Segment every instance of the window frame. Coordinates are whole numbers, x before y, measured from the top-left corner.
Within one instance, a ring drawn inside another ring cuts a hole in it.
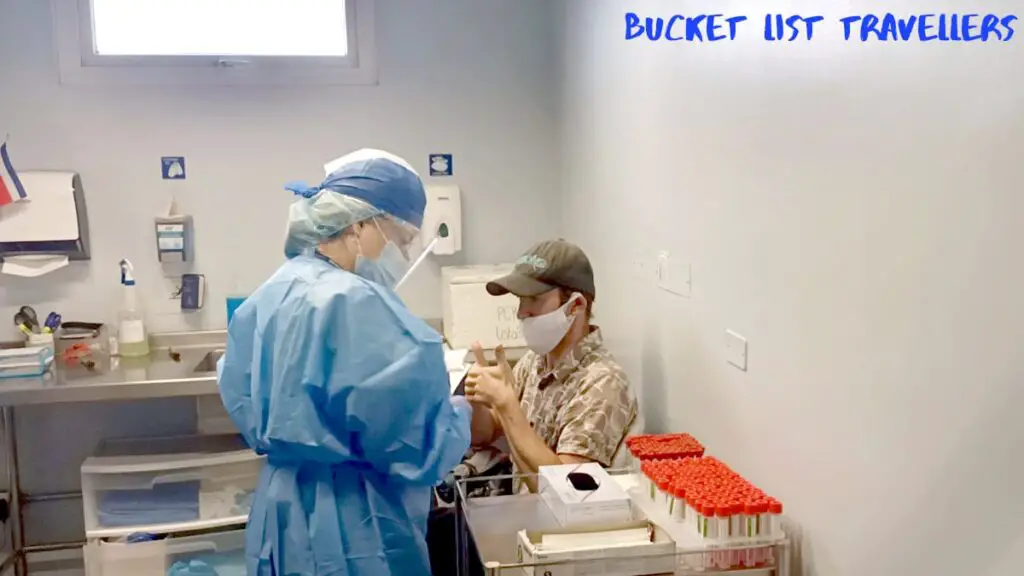
[[[223,85],[374,85],[378,84],[375,24],[375,0],[346,0],[346,23],[349,52],[345,57],[244,56],[129,56],[96,54],[93,47],[92,0],[51,0],[61,84]]]

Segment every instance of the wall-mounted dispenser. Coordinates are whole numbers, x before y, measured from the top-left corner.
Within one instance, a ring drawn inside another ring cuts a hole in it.
[[[176,202],[172,200],[166,216],[159,216],[154,219],[158,260],[162,263],[180,263],[193,262],[193,221],[191,216],[178,214]]]
[[[438,240],[433,252],[438,255],[452,255],[460,251],[462,246],[461,196],[459,187],[450,185],[431,185],[426,187],[427,201],[422,232],[425,242],[430,242],[436,236]]]
[[[77,173],[54,171],[25,171],[17,174],[27,194],[27,200],[0,207],[0,256],[3,260],[2,273],[26,277],[38,277],[63,267],[71,260],[90,260],[88,218],[81,179]]]

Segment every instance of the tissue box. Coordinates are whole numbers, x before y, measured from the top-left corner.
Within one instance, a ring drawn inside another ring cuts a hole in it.
[[[626,523],[633,520],[629,496],[599,463],[586,463],[548,466],[539,468],[538,490],[542,499],[562,526],[597,525],[608,525]]]
[[[559,529],[543,531],[519,531],[517,541],[517,561],[524,564],[567,563],[523,568],[523,574],[537,576],[579,576],[586,574],[599,574],[603,576],[621,576],[674,575],[676,567],[676,544],[669,535],[655,525],[645,521],[610,526],[573,529]],[[639,530],[645,537],[642,542],[633,537]]]

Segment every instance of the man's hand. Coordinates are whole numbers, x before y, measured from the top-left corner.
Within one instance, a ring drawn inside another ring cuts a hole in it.
[[[510,404],[518,401],[514,393],[512,368],[507,361],[504,348],[499,345],[495,350],[497,362],[494,366],[487,362],[480,344],[475,342],[472,348],[476,362],[470,369],[467,375],[465,386],[465,395],[470,402],[482,404],[491,408],[500,409]]]

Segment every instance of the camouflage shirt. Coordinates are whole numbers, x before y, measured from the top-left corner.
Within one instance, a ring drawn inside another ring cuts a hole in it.
[[[575,455],[598,462],[606,467],[610,466],[637,413],[637,401],[623,370],[604,345],[600,330],[596,327],[569,353],[549,369],[545,357],[529,351],[514,366],[514,386],[524,413],[532,428],[556,454]]]

